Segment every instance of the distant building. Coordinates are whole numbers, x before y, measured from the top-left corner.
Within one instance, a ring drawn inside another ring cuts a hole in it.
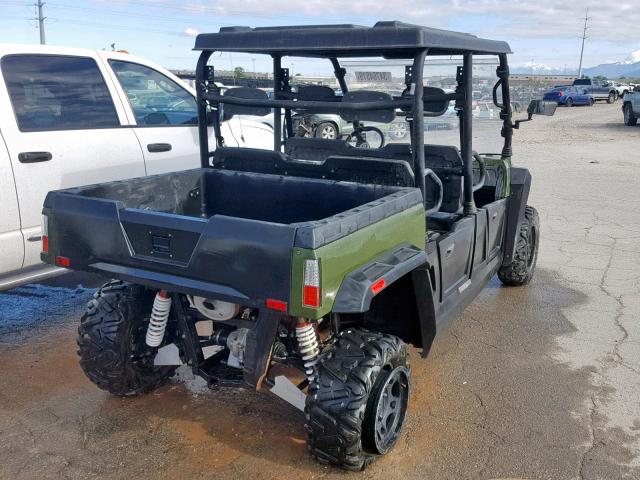
[[[577,77],[574,75],[555,75],[533,74],[511,74],[509,78],[511,83],[516,83],[520,82],[525,83],[535,82],[551,84],[572,84]]]

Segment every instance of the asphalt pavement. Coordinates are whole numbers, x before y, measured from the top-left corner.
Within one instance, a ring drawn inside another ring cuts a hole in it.
[[[97,389],[82,374],[76,358],[75,332],[80,314],[101,279],[91,275],[75,274],[0,294],[0,479],[258,478],[511,479],[640,479],[640,127],[624,127],[619,104],[558,110],[554,118],[541,117],[521,127],[514,138],[515,163],[529,168],[534,176],[530,203],[539,209],[541,222],[541,247],[535,279],[528,287],[506,288],[495,278],[449,329],[440,335],[426,361],[412,350],[413,388],[405,431],[393,452],[360,473],[350,474],[314,463],[307,454],[303,415],[273,396],[241,390],[210,390],[184,368],[173,383],[143,398],[117,399]]]

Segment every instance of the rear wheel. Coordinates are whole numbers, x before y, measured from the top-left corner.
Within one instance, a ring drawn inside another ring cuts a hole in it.
[[[146,346],[145,341],[147,327],[154,299],[154,293],[138,285],[129,284],[119,281],[112,281],[103,286],[89,303],[86,312],[81,319],[77,342],[79,348],[80,364],[87,377],[100,388],[118,396],[133,396],[146,393],[164,384],[175,372],[176,366],[154,367],[155,351]]]
[[[322,463],[332,464],[350,470],[360,470],[376,458],[390,451],[398,439],[405,420],[408,401],[410,372],[406,346],[398,337],[364,330],[348,330],[339,335],[334,345],[323,352],[318,360],[315,380],[310,384],[306,407],[307,425],[309,446],[312,456]]]
[[[528,284],[533,277],[537,261],[539,241],[539,217],[537,212],[534,207],[525,206],[525,214],[519,230],[514,256],[511,264],[501,267],[497,275],[504,285],[517,286]]]
[[[316,127],[315,136],[319,138],[335,140],[338,136],[338,129],[336,125],[331,122],[322,122]]]
[[[632,106],[630,103],[626,103],[623,107],[623,111],[624,121],[625,125],[630,126],[635,126],[637,123],[637,117],[635,117]]]

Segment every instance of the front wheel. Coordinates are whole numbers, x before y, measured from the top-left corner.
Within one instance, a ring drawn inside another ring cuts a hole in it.
[[[567,107],[571,107],[573,106],[573,102],[572,98],[568,98],[570,99],[567,99],[566,104]]]
[[[147,327],[154,300],[154,293],[139,286],[116,280],[108,283],[96,292],[81,320],[77,342],[79,348],[80,364],[87,377],[100,388],[118,396],[133,396],[149,392],[165,383],[173,374],[177,366],[164,366],[158,367],[154,366],[155,351],[146,346],[145,341]]]
[[[408,402],[410,371],[406,345],[397,337],[379,333],[353,329],[340,333],[333,346],[326,349],[318,359],[316,377],[309,387],[305,410],[306,414],[309,446],[312,456],[322,463],[332,464],[348,470],[360,470],[376,458],[390,451],[398,439],[405,421]]]
[[[510,265],[501,267],[498,272],[498,276],[503,284],[511,286],[527,285],[533,277],[537,261],[539,242],[539,218],[538,213],[535,208],[526,205],[525,210],[525,214],[519,230],[513,259]]]
[[[590,98],[589,101],[589,106],[593,106],[595,102],[593,98]]]
[[[630,126],[635,126],[637,123],[637,117],[635,117],[632,106],[630,103],[626,103],[623,107],[623,111],[624,121],[625,125]]]
[[[615,93],[614,92],[610,92],[607,98],[607,103],[610,104],[614,103],[617,99],[617,97]]]
[[[316,128],[315,132],[315,136],[319,138],[326,139],[334,140],[338,138],[338,128],[334,123],[330,122],[321,122]]]

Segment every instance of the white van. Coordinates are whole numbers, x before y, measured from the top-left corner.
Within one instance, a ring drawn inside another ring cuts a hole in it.
[[[0,44],[0,290],[39,280],[66,271],[40,263],[41,237],[41,211],[44,198],[49,191],[70,187],[199,167],[199,161],[195,91],[167,70],[146,60],[123,53],[45,46]],[[228,144],[258,148],[272,148],[272,131],[263,124],[235,118],[223,124],[223,134]]]

